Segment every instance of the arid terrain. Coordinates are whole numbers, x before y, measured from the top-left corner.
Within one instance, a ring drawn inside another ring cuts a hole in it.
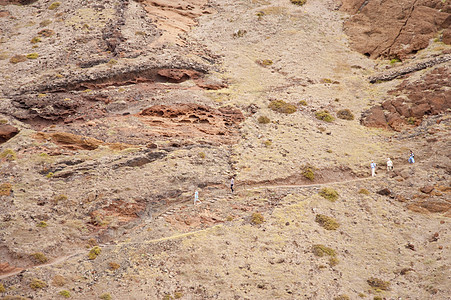
[[[75,0],[63,1],[33,0],[0,0],[0,299],[337,299],[448,299],[451,294],[451,131],[451,3],[447,0],[121,0]],[[377,163],[376,176],[371,177],[370,162]],[[385,168],[388,157],[394,162],[393,171]],[[410,150],[415,153],[415,163],[408,163]],[[235,177],[235,192],[230,191],[230,178]],[[193,204],[196,189],[201,203]]]

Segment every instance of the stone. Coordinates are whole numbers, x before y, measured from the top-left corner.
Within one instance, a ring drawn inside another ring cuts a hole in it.
[[[426,194],[430,194],[434,189],[434,187],[429,185],[427,186],[425,186],[420,189],[421,192]]]
[[[7,141],[19,133],[19,129],[11,125],[6,124],[2,124],[1,126],[0,124],[0,144],[5,142]]]
[[[387,188],[383,188],[385,189],[382,189],[376,192],[377,194],[385,196],[389,196],[391,195],[391,191]]]

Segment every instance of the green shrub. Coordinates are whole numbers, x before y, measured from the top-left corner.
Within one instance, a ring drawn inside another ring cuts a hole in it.
[[[327,122],[331,122],[334,121],[334,117],[331,115],[330,115],[328,111],[319,111],[315,113],[316,118],[323,121]]]
[[[330,248],[320,244],[314,244],[312,248],[312,252],[317,256],[322,257],[327,255],[328,256],[335,257],[336,255],[336,253],[334,249]]]
[[[54,174],[53,172],[49,172],[46,176],[48,178],[52,178]]]
[[[305,167],[302,174],[305,178],[311,181],[313,181],[315,179],[315,175],[312,167]]]
[[[259,213],[253,213],[251,217],[251,223],[258,225],[263,223],[264,221],[264,217]]]
[[[3,284],[1,282],[0,284],[0,293],[4,293],[6,290]]]
[[[399,62],[400,62],[402,61],[398,58],[394,58],[390,60],[390,64],[395,64]]]
[[[328,200],[334,202],[337,200],[339,195],[338,192],[331,188],[324,188],[320,190],[319,195]]]
[[[35,226],[39,227],[44,228],[48,226],[48,225],[45,221],[41,221]]]
[[[59,295],[63,296],[65,298],[69,298],[71,297],[70,292],[66,290],[63,290],[59,292]]]
[[[16,64],[22,62],[26,61],[27,59],[28,58],[24,55],[15,55],[9,59],[10,63]]]
[[[296,112],[297,110],[296,106],[292,104],[286,102],[282,100],[274,100],[270,102],[271,103],[267,106],[271,109],[277,112],[282,113],[290,114]]]
[[[47,287],[47,285],[44,281],[34,278],[33,278],[30,284],[30,287],[34,290],[41,289]]]
[[[368,279],[367,282],[370,286],[376,289],[385,290],[389,290],[390,286],[390,282],[384,281],[380,279],[372,277]]]
[[[112,298],[110,294],[109,293],[105,293],[99,296],[99,298],[103,300],[111,300]]]
[[[0,185],[0,196],[9,196],[11,194],[12,186],[10,183],[3,183],[1,184]]]
[[[41,42],[41,38],[39,37],[36,37],[32,38],[30,42],[33,44],[35,44]]]
[[[257,119],[260,124],[266,124],[270,123],[270,119],[268,117],[264,116],[261,116]]]
[[[272,144],[273,143],[269,140],[267,140],[262,143],[266,146],[264,147],[270,147]]]
[[[199,152],[198,154],[200,158],[204,159],[206,156],[207,155],[203,152]]]
[[[44,263],[48,262],[48,258],[41,252],[36,252],[31,255],[34,259],[36,261],[42,264],[43,263]]]
[[[327,230],[335,230],[340,226],[339,224],[334,218],[326,216],[327,215],[317,214],[315,220],[321,226]]]
[[[101,252],[101,248],[98,246],[94,246],[90,251],[88,255],[88,258],[91,260],[93,260],[97,258],[97,257]]]
[[[3,158],[7,160],[8,161],[13,161],[17,159],[17,156],[13,149],[6,149],[0,154],[0,158]]]
[[[369,195],[370,193],[367,189],[363,188],[362,188],[357,192],[360,194]]]
[[[354,116],[350,110],[348,109],[342,109],[344,110],[339,110],[337,113],[337,117],[341,119],[348,120],[354,120]]]
[[[308,0],[291,0],[291,3],[296,5],[300,6],[304,5],[307,1]]]
[[[55,2],[51,4],[48,8],[48,9],[53,10],[57,9],[61,4],[60,2]]]
[[[28,54],[25,56],[29,59],[36,59],[40,56],[39,55],[38,53],[32,53]]]
[[[373,300],[383,300],[383,298],[379,296],[375,296],[374,295]]]
[[[302,106],[307,106],[308,104],[305,100],[301,100],[297,103]]]

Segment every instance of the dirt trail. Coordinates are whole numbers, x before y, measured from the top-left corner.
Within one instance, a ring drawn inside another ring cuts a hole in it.
[[[292,185],[265,185],[237,188],[237,191],[247,191],[259,189],[274,189],[297,188],[306,188],[319,187],[329,185],[333,185],[370,180],[371,179],[376,179],[372,177],[367,177],[363,178],[360,178],[342,181],[322,183],[318,184]],[[168,236],[141,242],[120,242],[116,244],[100,244],[99,246],[103,248],[115,248],[126,245],[149,244],[155,243],[163,241],[177,239],[197,234],[197,233],[208,231],[218,225],[215,225],[204,229],[187,232],[185,233]],[[52,266],[66,261],[74,257],[85,253],[85,251],[75,251],[74,253],[59,257],[48,263],[34,266],[29,268],[25,268],[11,273],[0,275],[0,279],[4,279],[29,270]],[[156,217],[159,218],[165,216],[167,212],[173,212],[179,210],[183,206],[192,202],[190,201],[185,201],[179,203],[158,216]],[[218,197],[208,203],[212,203],[224,198],[229,198],[227,197]],[[132,231],[135,231],[143,226],[140,225]]]

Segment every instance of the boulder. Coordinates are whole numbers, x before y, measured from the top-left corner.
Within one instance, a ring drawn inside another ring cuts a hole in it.
[[[375,106],[366,112],[361,120],[361,124],[365,126],[371,127],[382,128],[386,129],[388,127],[386,118],[383,110],[381,106]]]
[[[427,186],[425,186],[420,189],[421,192],[426,194],[430,194],[433,191],[434,187],[429,185]]]
[[[3,124],[1,125],[0,126],[0,143],[3,143],[7,141],[19,133],[19,130],[15,127],[7,124]]]

